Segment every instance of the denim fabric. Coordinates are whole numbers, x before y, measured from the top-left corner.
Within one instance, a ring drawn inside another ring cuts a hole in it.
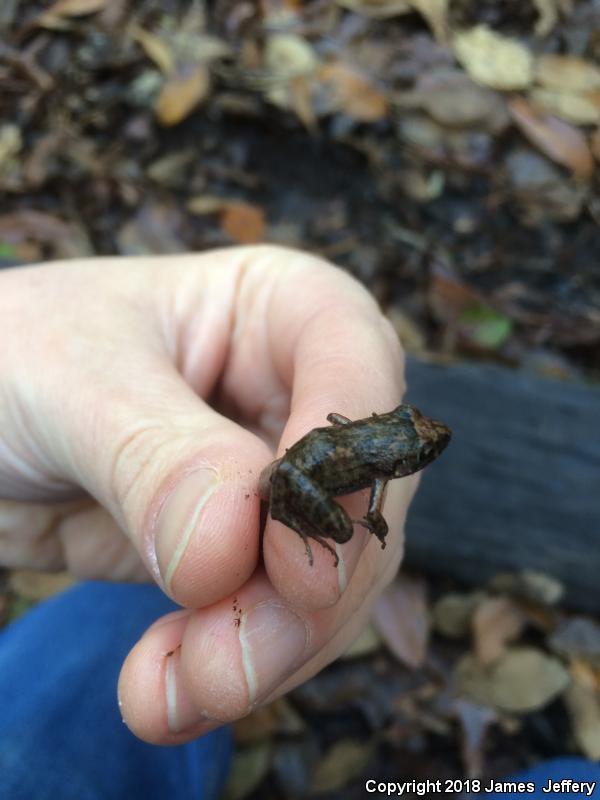
[[[230,729],[224,728],[188,744],[169,748],[146,744],[137,739],[122,722],[117,703],[116,687],[119,671],[126,654],[151,622],[177,607],[155,587],[86,582],[44,602],[0,633],[0,799],[7,800],[159,800],[175,797],[181,800],[214,800],[218,795],[229,766],[232,747]]]

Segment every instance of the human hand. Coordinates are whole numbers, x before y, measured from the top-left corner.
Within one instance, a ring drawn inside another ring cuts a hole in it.
[[[0,496],[11,502],[0,503],[0,563],[54,569],[65,566],[81,577],[154,580],[185,609],[160,619],[144,635],[125,661],[118,689],[124,720],[140,738],[167,745],[187,741],[297,686],[339,655],[360,631],[378,594],[395,573],[403,554],[402,524],[417,476],[390,483],[384,512],[390,527],[386,551],[362,528],[341,549],[338,569],[330,553],[314,544],[314,566],[309,566],[301,537],[269,517],[260,561],[258,476],[277,448],[278,454],[335,411],[354,419],[389,410],[399,403],[403,389],[403,360],[397,337],[365,289],[343,272],[307,254],[264,245],[173,257],[73,261],[0,272],[0,318],[4,323],[0,353]],[[365,507],[364,491],[341,501],[355,519]]]

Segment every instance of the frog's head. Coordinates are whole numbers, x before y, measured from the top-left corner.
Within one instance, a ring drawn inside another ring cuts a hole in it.
[[[411,432],[409,452],[393,466],[395,477],[411,474],[422,469],[438,457],[448,444],[452,435],[448,426],[441,422],[424,416],[420,411],[413,406],[404,403],[393,412],[406,424]]]

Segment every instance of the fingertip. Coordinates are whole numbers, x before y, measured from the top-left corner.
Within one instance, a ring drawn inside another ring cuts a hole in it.
[[[355,528],[352,538],[342,546],[329,539],[325,539],[338,556],[338,564],[332,553],[313,538],[307,539],[314,560],[311,566],[302,537],[280,522],[270,520],[265,532],[264,551],[265,566],[270,579],[278,593],[295,607],[309,611],[316,611],[336,605],[345,591],[356,569],[370,535],[360,528]],[[345,498],[341,501],[346,509],[352,512],[350,516],[357,516],[364,501],[363,492],[350,498]]]
[[[220,726],[218,722],[206,719],[194,706],[185,690],[185,685],[180,676],[181,642],[191,613],[186,611],[170,614],[156,622],[143,636],[129,653],[122,667],[118,684],[118,701],[124,724],[139,738],[152,744],[163,745],[181,744]]]
[[[181,544],[166,558],[161,559],[161,544],[157,545],[159,564],[163,564],[165,588],[173,599],[185,606],[197,608],[207,606],[234,592],[246,582],[256,568],[259,552],[259,527],[260,501],[247,485],[228,481],[217,488],[206,503],[198,512],[197,508],[191,508],[188,520],[180,525],[172,523],[178,530]]]

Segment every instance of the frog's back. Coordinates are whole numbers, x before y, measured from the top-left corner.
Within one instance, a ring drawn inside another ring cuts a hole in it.
[[[341,495],[369,487],[376,478],[388,476],[400,449],[409,448],[408,436],[404,446],[403,436],[397,425],[391,426],[375,418],[371,420],[362,421],[312,430],[289,451],[288,455],[293,457],[294,463],[307,473],[327,491],[334,495]],[[292,453],[297,447],[299,452]]]

